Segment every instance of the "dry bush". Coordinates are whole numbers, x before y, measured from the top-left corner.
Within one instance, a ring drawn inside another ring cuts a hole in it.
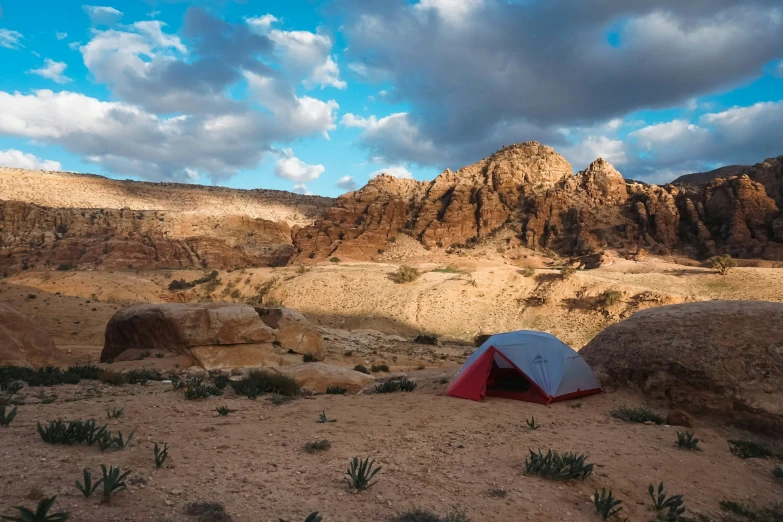
[[[405,265],[401,265],[395,274],[396,279],[398,283],[407,283],[412,282],[419,278],[421,275],[420,271],[416,268]]]

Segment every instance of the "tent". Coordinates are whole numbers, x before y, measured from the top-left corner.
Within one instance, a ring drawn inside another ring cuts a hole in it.
[[[587,364],[577,352],[554,336],[543,332],[523,330],[493,335],[470,356],[447,391],[447,395],[481,402],[485,396],[502,397],[544,404],[581,397],[602,392],[600,382]]]

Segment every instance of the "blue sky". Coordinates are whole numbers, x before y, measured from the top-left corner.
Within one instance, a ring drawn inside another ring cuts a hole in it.
[[[655,182],[732,163],[754,163],[783,152],[783,6],[776,0],[655,1],[589,0],[514,1],[506,0],[415,0],[159,1],[121,0],[92,4],[68,1],[0,2],[0,165],[95,173],[120,178],[221,184],[241,188],[273,188],[333,196],[363,185],[378,171],[430,180],[444,169],[466,166],[513,142],[535,140],[554,146],[580,171],[600,155],[614,164],[625,176]]]

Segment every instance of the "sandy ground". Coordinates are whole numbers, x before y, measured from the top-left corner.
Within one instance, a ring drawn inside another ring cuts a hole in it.
[[[780,497],[783,487],[770,473],[772,463],[761,460],[742,460],[729,453],[724,429],[698,422],[696,431],[704,451],[694,452],[674,448],[675,427],[627,424],[608,416],[615,404],[640,404],[638,396],[611,393],[549,406],[493,398],[480,403],[445,397],[443,379],[453,376],[456,366],[443,370],[427,370],[408,374],[420,384],[416,392],[383,395],[319,396],[275,406],[263,397],[254,401],[234,397],[189,401],[165,383],[115,388],[94,382],[18,392],[27,398],[11,428],[0,428],[0,505],[4,515],[12,505],[34,505],[27,497],[36,486],[45,495],[58,495],[56,507],[69,510],[74,521],[194,521],[182,512],[189,501],[221,501],[236,522],[277,522],[279,516],[299,522],[311,511],[320,510],[326,522],[381,521],[416,506],[444,514],[454,508],[465,509],[474,522],[599,520],[589,499],[595,488],[610,487],[624,503],[626,516],[635,521],[652,519],[647,484],[664,481],[667,491],[684,495],[687,508],[720,521],[719,501],[728,498],[766,504]],[[135,429],[135,441],[125,450],[101,453],[97,447],[46,445],[35,432],[35,422],[53,419],[96,419],[126,434]],[[595,473],[584,482],[556,483],[523,474],[523,464],[528,448],[583,452],[597,465]],[[98,498],[83,499],[74,485],[85,467],[99,475],[101,463],[132,469],[130,491],[119,493],[109,505],[100,504]],[[383,467],[376,487],[354,495],[345,486],[344,473],[352,456],[371,456]],[[154,468],[153,443],[168,443],[171,453],[163,469]],[[305,442],[328,439],[332,449],[316,454],[303,452]],[[126,410],[122,419],[106,421],[106,410],[116,407]],[[213,409],[222,404],[238,411],[220,418]],[[337,422],[322,424],[315,423],[321,410]],[[58,398],[51,404],[40,404],[39,392]],[[541,427],[533,432],[523,422],[533,416]],[[506,491],[506,498],[494,498],[488,493],[495,488]]]

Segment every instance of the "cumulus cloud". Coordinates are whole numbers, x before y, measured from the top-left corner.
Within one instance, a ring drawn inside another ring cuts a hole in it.
[[[249,17],[245,18],[246,23],[252,27],[256,31],[261,33],[265,33],[269,31],[273,23],[279,22],[278,18],[271,14],[266,14],[261,16],[255,17]]]
[[[46,58],[43,68],[30,70],[29,72],[51,80],[59,84],[63,84],[72,81],[71,79],[63,74],[67,66],[66,62],[59,62]]]
[[[0,28],[0,47],[11,49],[19,49],[24,46],[20,43],[24,36],[19,32],[3,28]]]
[[[366,118],[350,113],[345,114],[341,120],[341,124],[347,127],[359,128],[364,129],[359,139],[369,150],[371,155],[379,156],[390,162],[406,161],[424,164],[429,164],[447,160],[447,156],[439,152],[432,140],[427,139],[416,124],[411,121],[408,113],[402,112],[379,118],[372,116]]]
[[[92,25],[95,26],[110,26],[116,24],[122,18],[123,14],[121,11],[109,6],[82,5],[83,9],[88,16]]]
[[[390,166],[383,169],[378,170],[370,174],[371,178],[384,174],[390,175],[398,178],[413,179],[412,173],[402,166]]]
[[[591,162],[600,157],[611,163],[616,167],[620,167],[628,162],[626,150],[626,146],[623,141],[614,139],[604,136],[588,136],[574,144],[563,147],[558,150],[578,170],[584,170]]]
[[[343,90],[346,86],[346,82],[340,80],[339,66],[330,55],[332,47],[332,41],[330,37],[319,32],[315,33],[304,31],[288,31],[272,30],[269,35],[281,56],[281,62],[290,74],[302,76],[304,85],[309,88],[316,86],[324,87],[331,86]]]
[[[5,167],[17,168],[33,170],[62,171],[62,166],[59,162],[51,160],[44,160],[30,153],[25,153],[15,149],[10,149],[4,151],[0,150],[0,166]]]
[[[356,190],[358,185],[352,176],[348,175],[344,175],[346,176],[341,177],[336,184],[336,187],[347,191],[351,191]]]
[[[295,156],[292,149],[286,148],[281,151],[275,165],[275,173],[278,177],[294,181],[300,184],[303,184],[318,179],[325,170],[324,166],[319,164],[313,165],[304,162]]]
[[[305,184],[301,183],[294,185],[292,191],[299,194],[308,195],[312,195],[313,193],[308,188]]]
[[[68,37],[68,35],[66,32],[62,32],[56,31],[55,34],[57,40],[62,40]]]

